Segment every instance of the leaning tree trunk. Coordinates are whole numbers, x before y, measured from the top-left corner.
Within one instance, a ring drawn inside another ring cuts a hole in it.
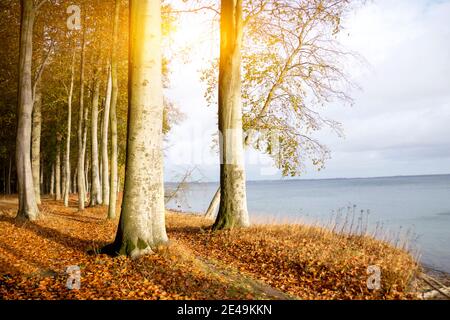
[[[243,29],[242,10],[242,0],[222,0],[221,5],[221,48],[219,72],[219,99],[218,103],[219,113],[219,129],[221,136],[221,145],[220,186],[221,192],[219,209],[217,217],[213,226],[214,230],[245,226],[249,226],[249,220],[247,208],[243,142],[241,88],[241,53]]]
[[[84,84],[85,62],[85,48],[86,50],[85,31],[86,27],[84,26],[81,54],[80,69],[80,81],[79,104],[79,116],[77,138],[78,136],[78,150],[77,173],[77,179],[78,201],[78,208],[80,211],[84,210],[86,197],[85,190],[84,158],[83,143],[83,133],[84,107]]]
[[[150,252],[159,244],[167,242],[165,219],[163,171],[162,136],[163,99],[162,88],[161,35],[161,5],[160,0],[130,0],[130,27],[129,100],[126,168],[125,177],[125,185],[119,226],[113,248],[115,253],[127,255],[134,258]]]
[[[71,184],[71,180],[70,156],[71,136],[72,114],[72,103],[74,86],[75,62],[75,51],[72,56],[70,85],[68,93],[68,107],[67,130],[66,142],[65,163],[65,174],[66,176],[64,193],[63,198],[64,202],[64,206],[68,207],[69,203],[70,188]]]
[[[120,0],[115,0],[115,8],[113,32],[113,40],[111,58],[111,65],[112,87],[111,97],[110,114],[111,136],[111,161],[110,184],[110,193],[108,215],[108,219],[114,219],[116,215],[117,192],[118,168],[118,156],[117,133],[117,118],[116,109],[118,94],[118,66],[117,51],[119,31],[120,4]]]
[[[108,75],[107,86],[104,111],[103,115],[102,130],[101,153],[102,151],[102,187],[103,205],[109,205],[109,170],[108,147],[108,139],[109,119],[111,100],[112,83],[111,74],[111,69],[109,66],[108,71]]]
[[[102,204],[102,199],[99,176],[99,165],[98,142],[98,116],[99,110],[98,110],[100,90],[100,82],[99,73],[97,69],[95,77],[92,99],[91,122],[91,180],[90,201],[90,205],[94,206]]]
[[[38,219],[39,211],[36,200],[31,163],[31,123],[33,107],[32,86],[32,48],[33,28],[35,17],[35,10],[33,6],[33,0],[21,0],[21,27],[20,34],[18,90],[17,124],[16,147],[16,167],[18,182],[19,204],[18,217],[33,220]]]
[[[213,198],[205,214],[205,218],[212,220],[215,220],[216,216],[217,209],[220,203],[220,185],[219,187],[215,193]]]
[[[56,146],[55,167],[55,200],[59,201],[60,199],[61,201],[61,156],[60,158],[61,150],[61,137],[59,133],[57,135],[56,142]]]

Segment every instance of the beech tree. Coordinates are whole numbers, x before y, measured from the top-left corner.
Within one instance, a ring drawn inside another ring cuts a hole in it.
[[[79,108],[77,136],[78,146],[77,174],[78,205],[78,208],[81,212],[85,207],[86,196],[85,173],[85,155],[84,150],[85,150],[83,134],[83,130],[85,122],[85,117],[84,96],[85,74],[86,45],[86,28],[87,27],[83,26],[83,31],[81,51],[80,67],[79,90]]]
[[[100,183],[99,159],[98,148],[98,120],[99,106],[100,84],[100,80],[101,68],[99,71],[96,67],[94,74],[92,95],[91,126],[91,162],[92,166],[91,173],[91,178],[90,205],[95,206],[102,203],[102,197]]]
[[[110,188],[109,201],[108,218],[111,219],[115,218],[116,214],[116,208],[118,185],[118,146],[117,141],[118,137],[117,126],[117,110],[118,92],[119,88],[118,83],[118,54],[117,49],[118,45],[120,14],[120,0],[115,0],[113,35],[111,54],[111,76],[112,86],[110,108],[111,145],[111,168],[109,188]]]
[[[105,249],[110,252],[127,255],[135,258],[151,252],[157,245],[167,242],[165,223],[162,140],[163,106],[162,67],[161,44],[161,2],[157,0],[130,0],[129,75],[129,99],[126,168],[124,193],[119,225],[115,241],[112,245]]]
[[[127,113],[127,91],[128,33],[128,23],[127,10],[120,11],[120,4],[127,8],[129,2],[117,0],[80,0],[75,6],[70,0],[49,0],[41,2],[36,0],[32,2],[32,15],[35,32],[28,32],[32,40],[31,61],[31,101],[34,106],[31,119],[31,148],[23,148],[31,153],[23,158],[30,158],[35,203],[41,195],[49,194],[57,199],[64,198],[64,205],[69,206],[69,193],[78,193],[78,208],[82,211],[87,203],[94,205],[102,203],[107,204],[110,198],[115,199],[109,210],[109,217],[114,218],[120,181],[123,181],[126,147]],[[17,65],[13,63],[19,54],[19,28],[21,24],[20,8],[22,1],[5,0],[0,5],[0,36],[5,46],[0,49],[5,59],[0,62],[1,80],[0,102],[2,113],[0,120],[2,127],[9,129],[0,131],[0,189],[7,193],[18,192],[16,163],[14,156],[16,148],[8,142],[16,138],[15,132],[18,124],[15,120],[18,103],[17,85],[19,77]],[[163,103],[163,134],[167,133],[180,115],[167,97]],[[163,59],[162,66],[164,80],[162,85],[168,85],[168,61]],[[70,28],[68,23],[75,23],[78,17],[67,19],[79,10],[80,28]],[[163,20],[163,29],[169,28],[171,22]],[[101,128],[96,127],[101,118]],[[39,19],[35,18],[39,8]],[[112,147],[108,151],[109,141]]]
[[[243,31],[242,0],[221,0],[221,12],[220,35],[221,33],[218,96],[219,129],[220,135],[220,181],[221,195],[218,215],[212,229],[224,229],[249,225],[246,196],[246,188],[243,145],[242,138],[243,134],[242,123],[241,80],[241,52]]]
[[[33,31],[34,24],[37,12],[47,0],[42,0],[38,2],[31,0],[21,0],[21,16],[20,37],[19,58],[18,95],[17,118],[16,153],[16,163],[18,183],[19,203],[18,217],[33,220],[37,220],[39,214],[39,210],[36,201],[31,163],[31,156],[30,152],[31,146],[31,138],[33,102],[32,73]]]
[[[65,175],[66,177],[63,198],[64,204],[67,208],[69,204],[69,199],[71,183],[71,171],[70,156],[71,138],[72,130],[71,132],[72,120],[72,104],[74,87],[75,67],[75,52],[74,50],[72,57],[70,71],[70,81],[69,88],[66,87],[67,99],[67,128],[66,141],[65,160],[64,158],[65,164]]]
[[[102,164],[102,188],[103,204],[109,207],[109,194],[110,190],[109,185],[109,166],[108,143],[108,134],[110,114],[111,96],[112,87],[111,70],[109,65],[107,76],[107,86],[105,100],[105,105],[103,114],[102,127],[101,154]]]
[[[281,172],[283,176],[295,176],[303,174],[308,159],[319,171],[330,156],[327,147],[314,137],[313,133],[323,128],[329,128],[337,134],[341,136],[342,130],[338,122],[323,117],[320,112],[326,104],[332,101],[351,104],[352,100],[348,93],[353,86],[344,71],[344,63],[351,59],[354,63],[358,57],[342,48],[337,41],[335,35],[340,31],[342,18],[357,1],[340,0],[331,2],[320,0],[303,0],[287,1],[257,0],[243,2],[244,33],[242,43],[242,86],[243,114],[242,125],[245,133],[244,146],[253,148],[273,158],[273,163]],[[214,104],[217,99],[219,63],[214,62],[211,67],[205,70],[203,78],[207,84],[206,96],[209,104]],[[220,201],[220,187],[212,199],[205,216],[213,218]]]

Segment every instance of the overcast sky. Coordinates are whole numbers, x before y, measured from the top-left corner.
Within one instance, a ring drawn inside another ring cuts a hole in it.
[[[327,161],[325,169],[319,172],[310,167],[300,178],[317,179],[343,177],[364,177],[450,173],[450,1],[412,0],[375,0],[351,14],[344,22],[346,28],[341,37],[345,47],[362,55],[369,63],[364,66],[355,66],[350,71],[355,81],[363,90],[351,93],[355,100],[354,106],[328,105],[323,115],[343,123],[345,138],[340,138],[325,130],[318,135],[321,141],[329,147],[332,159]],[[187,168],[198,166],[202,181],[218,181],[218,154],[212,150],[212,136],[217,130],[217,108],[207,107],[204,97],[204,86],[200,80],[199,69],[213,57],[217,55],[217,46],[212,40],[210,25],[203,16],[191,16],[181,19],[175,42],[177,46],[191,45],[185,63],[177,62],[172,65],[171,86],[168,95],[186,116],[185,120],[173,129],[168,138],[166,154],[166,181],[174,181]],[[254,152],[247,152],[247,180],[281,179],[281,174],[272,167],[269,159]]]

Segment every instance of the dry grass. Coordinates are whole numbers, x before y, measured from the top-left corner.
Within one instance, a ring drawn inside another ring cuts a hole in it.
[[[412,281],[420,268],[414,258],[404,251],[394,248],[390,245],[367,236],[347,235],[337,234],[322,228],[299,225],[259,225],[244,229],[214,233],[207,231],[210,222],[202,218],[189,215],[169,214],[167,219],[172,231],[172,237],[179,242],[189,243],[197,254],[230,266],[265,282],[275,288],[302,299],[405,299],[414,297],[409,292]],[[381,290],[368,290],[367,285],[368,274],[366,269],[373,264],[381,269]]]

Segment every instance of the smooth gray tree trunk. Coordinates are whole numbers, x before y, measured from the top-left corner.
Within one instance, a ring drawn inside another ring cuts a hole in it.
[[[78,210],[83,211],[85,207],[86,196],[85,183],[84,158],[83,127],[87,125],[84,122],[84,115],[85,111],[84,102],[84,87],[85,65],[85,57],[86,45],[85,34],[86,26],[83,26],[83,36],[81,52],[80,71],[80,80],[79,103],[79,116],[77,138],[78,136],[78,150],[77,173],[77,180],[78,202]]]
[[[66,162],[64,161],[65,157],[65,151],[62,151],[63,155],[62,153],[61,170],[61,197],[62,201],[65,193],[66,181],[66,172],[65,168]]]
[[[36,200],[31,163],[31,141],[32,119],[33,104],[32,89],[32,76],[33,28],[35,17],[35,10],[33,0],[21,0],[21,23],[20,32],[18,90],[17,123],[16,148],[16,165],[19,199],[18,218],[24,218],[30,220],[36,220],[39,215],[39,211]]]
[[[40,48],[39,64],[37,68],[34,86],[32,87],[33,104],[32,131],[32,139],[31,156],[33,179],[36,200],[37,204],[41,204],[41,192],[44,190],[41,187],[40,175],[41,157],[40,151],[42,122],[42,83],[42,75],[48,56],[44,59],[44,50]],[[41,24],[38,32],[40,37],[44,38],[44,29],[42,24]]]
[[[215,220],[217,214],[217,210],[220,203],[220,185],[219,187],[216,191],[212,200],[205,214],[205,218],[212,220]]]
[[[220,200],[219,209],[216,220],[213,226],[214,230],[249,226],[249,218],[247,209],[245,167],[244,162],[241,90],[241,52],[243,31],[242,0],[221,0],[221,34],[219,76],[219,99],[218,103],[221,163],[220,168]]]
[[[86,154],[85,157],[86,159],[84,160],[85,162],[85,185],[86,197],[89,195],[90,191],[90,173],[89,175],[90,169],[90,158],[89,156],[86,158]]]
[[[71,142],[71,137],[72,115],[72,103],[74,86],[75,64],[75,53],[74,51],[72,58],[70,83],[67,103],[68,107],[67,130],[66,141],[65,164],[66,177],[64,194],[63,197],[65,207],[68,207],[69,203],[69,199],[71,182],[70,152]]]
[[[102,140],[101,144],[102,154],[102,188],[103,204],[109,206],[109,194],[110,190],[109,185],[109,167],[108,144],[108,137],[109,123],[111,100],[112,90],[111,67],[108,67],[108,76],[106,93],[105,102],[105,106],[103,115],[102,128]]]
[[[42,80],[38,79],[35,87],[34,102],[32,121],[32,148],[31,146],[32,159],[31,157],[32,165],[33,181],[36,200],[37,204],[41,204],[40,171],[40,147],[41,137],[42,115],[41,110],[42,102],[41,85],[41,81]]]
[[[162,138],[163,102],[161,45],[161,4],[159,0],[130,0],[130,27],[129,100],[126,167],[124,192],[119,225],[113,250],[117,253],[127,255],[135,258],[152,252],[152,248],[168,241],[165,226]]]
[[[99,176],[99,164],[98,141],[98,118],[99,108],[100,82],[99,73],[97,69],[96,73],[93,86],[92,104],[91,115],[91,178],[90,201],[90,205],[94,206],[102,204],[102,200],[100,183]]]
[[[11,193],[11,186],[12,168],[12,159],[13,157],[10,153],[9,158],[9,162],[8,171],[6,187],[6,192],[9,196]]]
[[[110,193],[108,215],[108,219],[114,219],[116,215],[117,193],[118,173],[118,156],[117,133],[117,114],[116,110],[118,95],[118,64],[117,51],[119,31],[120,13],[120,0],[115,0],[115,7],[113,31],[113,42],[111,58],[111,66],[112,88],[111,96],[110,115],[111,139],[111,161],[110,184]]]
[[[44,169],[45,169],[42,162],[41,161],[40,168],[40,188],[41,192],[45,190],[44,177]]]
[[[76,167],[74,172],[73,179],[73,188],[72,193],[76,193],[79,191],[77,190],[78,184],[78,180],[77,182],[78,174],[78,168]]]
[[[52,196],[54,196],[55,184],[55,167],[54,163],[52,163],[51,168],[50,182],[49,193]]]
[[[55,200],[59,201],[60,200],[61,200],[61,153],[61,136],[57,133],[56,144],[55,165]]]

